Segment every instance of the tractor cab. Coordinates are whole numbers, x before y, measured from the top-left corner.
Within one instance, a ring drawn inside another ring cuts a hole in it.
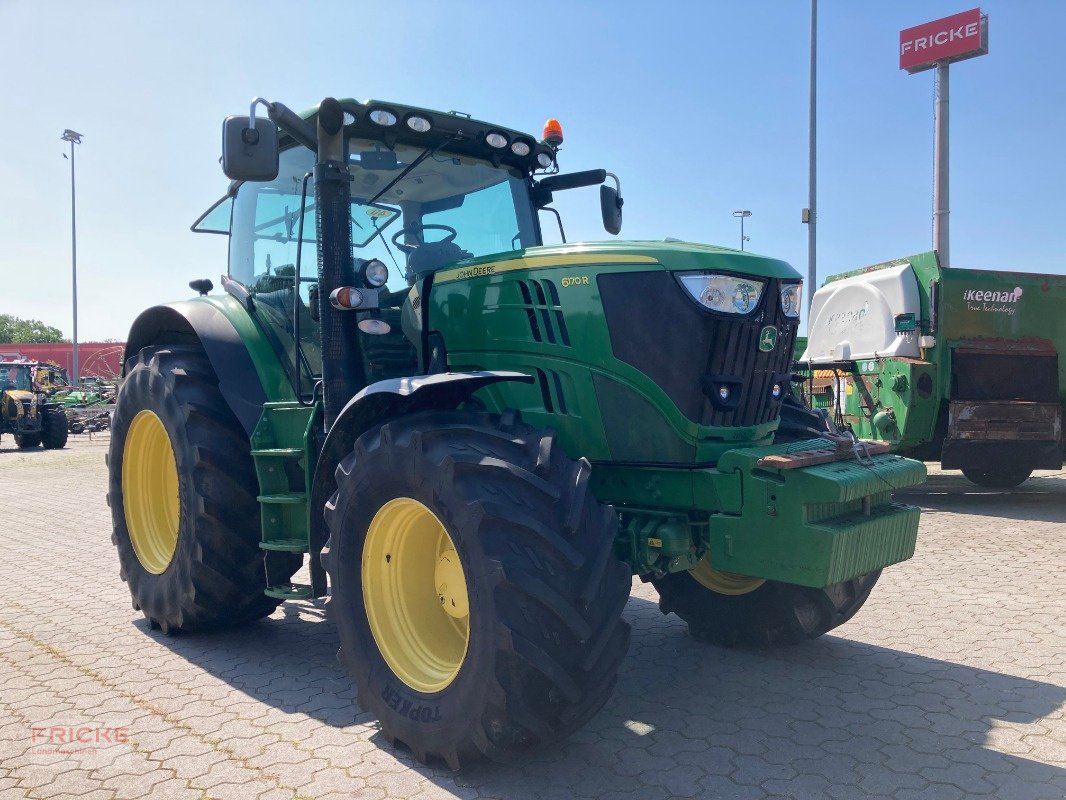
[[[557,172],[554,148],[525,134],[482,123],[453,112],[447,114],[370,101],[345,129],[344,149],[350,181],[350,226],[353,272],[346,282],[377,294],[376,307],[360,312],[359,335],[366,383],[423,372],[429,355],[422,353],[420,301],[438,271],[467,260],[489,256],[508,259],[543,243],[537,211],[552,201],[552,191],[605,182],[604,170],[533,180],[534,172]],[[273,343],[308,396],[322,375],[320,332],[317,213],[314,188],[315,152],[290,137],[282,137],[276,178],[266,181],[235,181],[229,192],[193,224],[193,231],[229,234],[229,270],[224,285],[230,292],[247,295]],[[554,127],[546,133],[558,145],[563,134],[553,120]],[[605,224],[616,233],[619,224],[605,218]]]

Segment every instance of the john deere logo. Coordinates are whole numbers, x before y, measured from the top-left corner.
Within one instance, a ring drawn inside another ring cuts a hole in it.
[[[761,331],[759,341],[759,350],[763,352],[770,352],[775,348],[778,334],[776,327],[772,326],[766,326]]]

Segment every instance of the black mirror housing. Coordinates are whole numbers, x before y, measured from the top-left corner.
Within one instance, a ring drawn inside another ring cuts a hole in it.
[[[617,189],[607,185],[600,185],[600,193],[601,213],[605,230],[612,235],[618,235],[622,227],[622,209],[623,201]]]
[[[224,175],[233,180],[256,181],[272,181],[277,177],[279,169],[278,127],[270,119],[255,117],[255,128],[251,127],[251,118],[247,116],[230,116],[225,119],[223,126],[223,146],[222,163]]]

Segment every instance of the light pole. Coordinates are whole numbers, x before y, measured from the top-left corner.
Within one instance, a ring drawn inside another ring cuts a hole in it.
[[[73,330],[72,343],[72,384],[79,385],[78,330],[76,248],[76,207],[74,145],[81,143],[82,135],[70,129],[65,129],[60,139],[70,143],[71,191],[72,259]]]
[[[817,286],[816,249],[816,204],[817,200],[816,181],[817,174],[816,161],[816,152],[817,109],[816,100],[817,78],[817,0],[811,0],[809,88],[809,190],[808,207],[804,216],[808,226],[808,266],[806,296],[808,316]]]
[[[743,252],[745,248],[745,242],[750,240],[750,237],[745,236],[744,231],[744,222],[745,218],[750,217],[753,213],[749,210],[733,210],[733,216],[740,219],[741,231],[741,244],[740,248]]]

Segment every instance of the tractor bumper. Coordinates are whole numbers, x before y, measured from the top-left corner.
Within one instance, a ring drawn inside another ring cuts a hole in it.
[[[715,569],[817,588],[828,586],[910,558],[914,553],[920,509],[892,501],[892,491],[924,482],[927,473],[923,463],[887,453],[857,459],[851,451],[842,451],[831,461],[804,466],[800,464],[819,460],[811,454],[825,451],[825,441],[814,441],[729,451],[717,463],[722,511],[711,515],[704,543]]]

